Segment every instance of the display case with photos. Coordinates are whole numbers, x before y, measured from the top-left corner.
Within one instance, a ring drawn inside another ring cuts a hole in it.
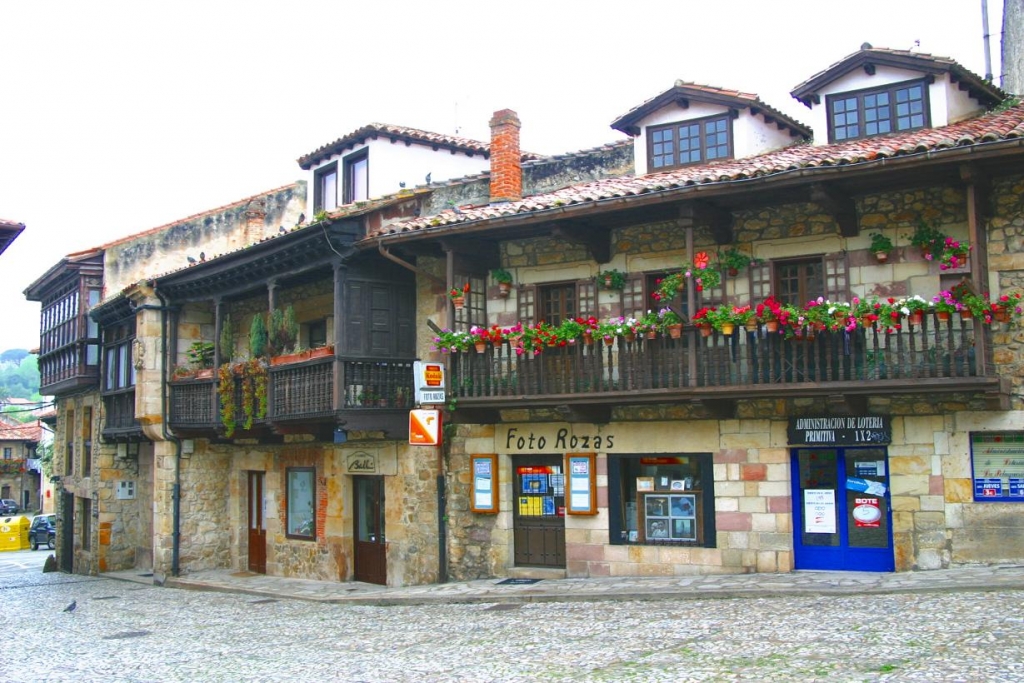
[[[701,544],[700,503],[698,492],[682,493],[641,493],[639,509],[639,541],[689,544]]]

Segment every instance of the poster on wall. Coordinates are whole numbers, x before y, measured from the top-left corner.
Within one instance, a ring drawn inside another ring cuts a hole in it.
[[[804,532],[812,533],[835,534],[837,529],[835,491],[831,489],[808,489],[804,492]]]
[[[476,513],[493,514],[498,512],[498,487],[497,456],[493,454],[471,455],[471,467],[473,486],[471,502],[471,511]]]
[[[1024,501],[1024,433],[990,433],[972,434],[971,441],[973,469],[974,497],[976,501]]]
[[[855,498],[852,514],[856,528],[879,528],[882,515],[878,498]]]
[[[588,515],[597,513],[595,502],[596,494],[596,483],[595,462],[596,458],[594,454],[573,454],[565,456],[567,460],[566,467],[569,478],[568,514]]]

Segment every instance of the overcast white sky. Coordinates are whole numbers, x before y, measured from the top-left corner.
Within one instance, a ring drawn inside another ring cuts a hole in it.
[[[951,57],[980,75],[986,74],[981,0],[860,0],[854,4],[812,0],[739,0],[612,3],[605,0],[362,2],[288,0],[140,2],[0,1],[0,218],[24,223],[27,229],[0,258],[0,350],[37,346],[39,305],[25,301],[22,291],[65,255],[173,221],[300,179],[296,158],[373,121],[488,140],[490,114],[505,107],[519,112],[523,149],[552,154],[588,148],[624,137],[608,126],[613,119],[681,79],[757,93],[765,102],[805,122],[807,110],[788,95],[796,85],[869,42],[878,47],[909,49]],[[1002,0],[989,0],[990,52],[997,84]]]

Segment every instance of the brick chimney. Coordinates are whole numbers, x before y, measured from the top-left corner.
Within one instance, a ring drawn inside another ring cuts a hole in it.
[[[490,122],[491,133],[490,158],[490,202],[514,201],[522,199],[522,182],[521,157],[519,135],[521,124],[517,114],[508,108],[494,113]]]

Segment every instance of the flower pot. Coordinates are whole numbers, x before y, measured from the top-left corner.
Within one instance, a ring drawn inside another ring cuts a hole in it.
[[[997,307],[993,312],[993,317],[997,322],[1010,323],[1010,312],[1009,308],[1003,307]]]
[[[479,353],[485,353],[487,345],[485,341],[475,341],[474,344],[475,350]]]
[[[876,260],[880,263],[886,263],[888,259],[888,252],[883,251],[879,251],[874,253]]]
[[[915,310],[910,313],[909,317],[909,321],[911,325],[921,325],[923,322],[923,312]]]
[[[465,301],[464,297],[455,297],[451,299],[456,310],[457,309],[461,309],[464,307]]]
[[[765,323],[767,331],[771,333],[778,332],[779,328],[779,321],[775,319],[771,319],[766,321]]]
[[[735,329],[735,325],[732,323],[722,323],[720,330],[724,336],[731,336]]]
[[[634,332],[629,332],[624,335],[625,338],[627,342],[633,342],[636,340],[636,336]]]
[[[311,359],[316,358],[326,357],[334,355],[334,346],[322,346],[310,350],[309,353]]]
[[[583,340],[585,345],[593,345],[594,341],[592,333],[588,332],[583,332]]]
[[[727,270],[727,275],[731,277],[733,277],[737,276],[739,272],[737,268],[729,267]]]
[[[212,379],[214,371],[212,368],[204,368],[196,371],[195,376],[196,379]]]
[[[936,315],[939,321],[948,321],[950,318],[950,313],[946,311],[936,311]]]
[[[511,284],[509,283],[500,282],[498,285],[499,289],[499,295],[504,298],[509,296],[511,288]]]
[[[647,339],[652,340],[656,339],[657,337],[657,331],[655,330],[651,330],[646,333],[646,335]]]
[[[959,311],[962,319],[973,319],[973,312],[968,308],[963,308]]]
[[[699,327],[700,333],[702,337],[710,337],[714,329],[709,325],[701,325]]]
[[[756,332],[758,328],[758,324],[756,320],[753,319],[746,321],[745,326],[746,330],[750,332]]]
[[[674,324],[668,325],[666,329],[669,331],[670,338],[677,339],[681,337],[682,325],[681,323]]]
[[[604,337],[603,336],[604,344],[608,346],[612,346],[614,342],[614,337],[608,336]]]
[[[604,286],[606,289],[610,289],[612,286],[612,278],[609,274],[608,276],[604,276],[603,280]]]

